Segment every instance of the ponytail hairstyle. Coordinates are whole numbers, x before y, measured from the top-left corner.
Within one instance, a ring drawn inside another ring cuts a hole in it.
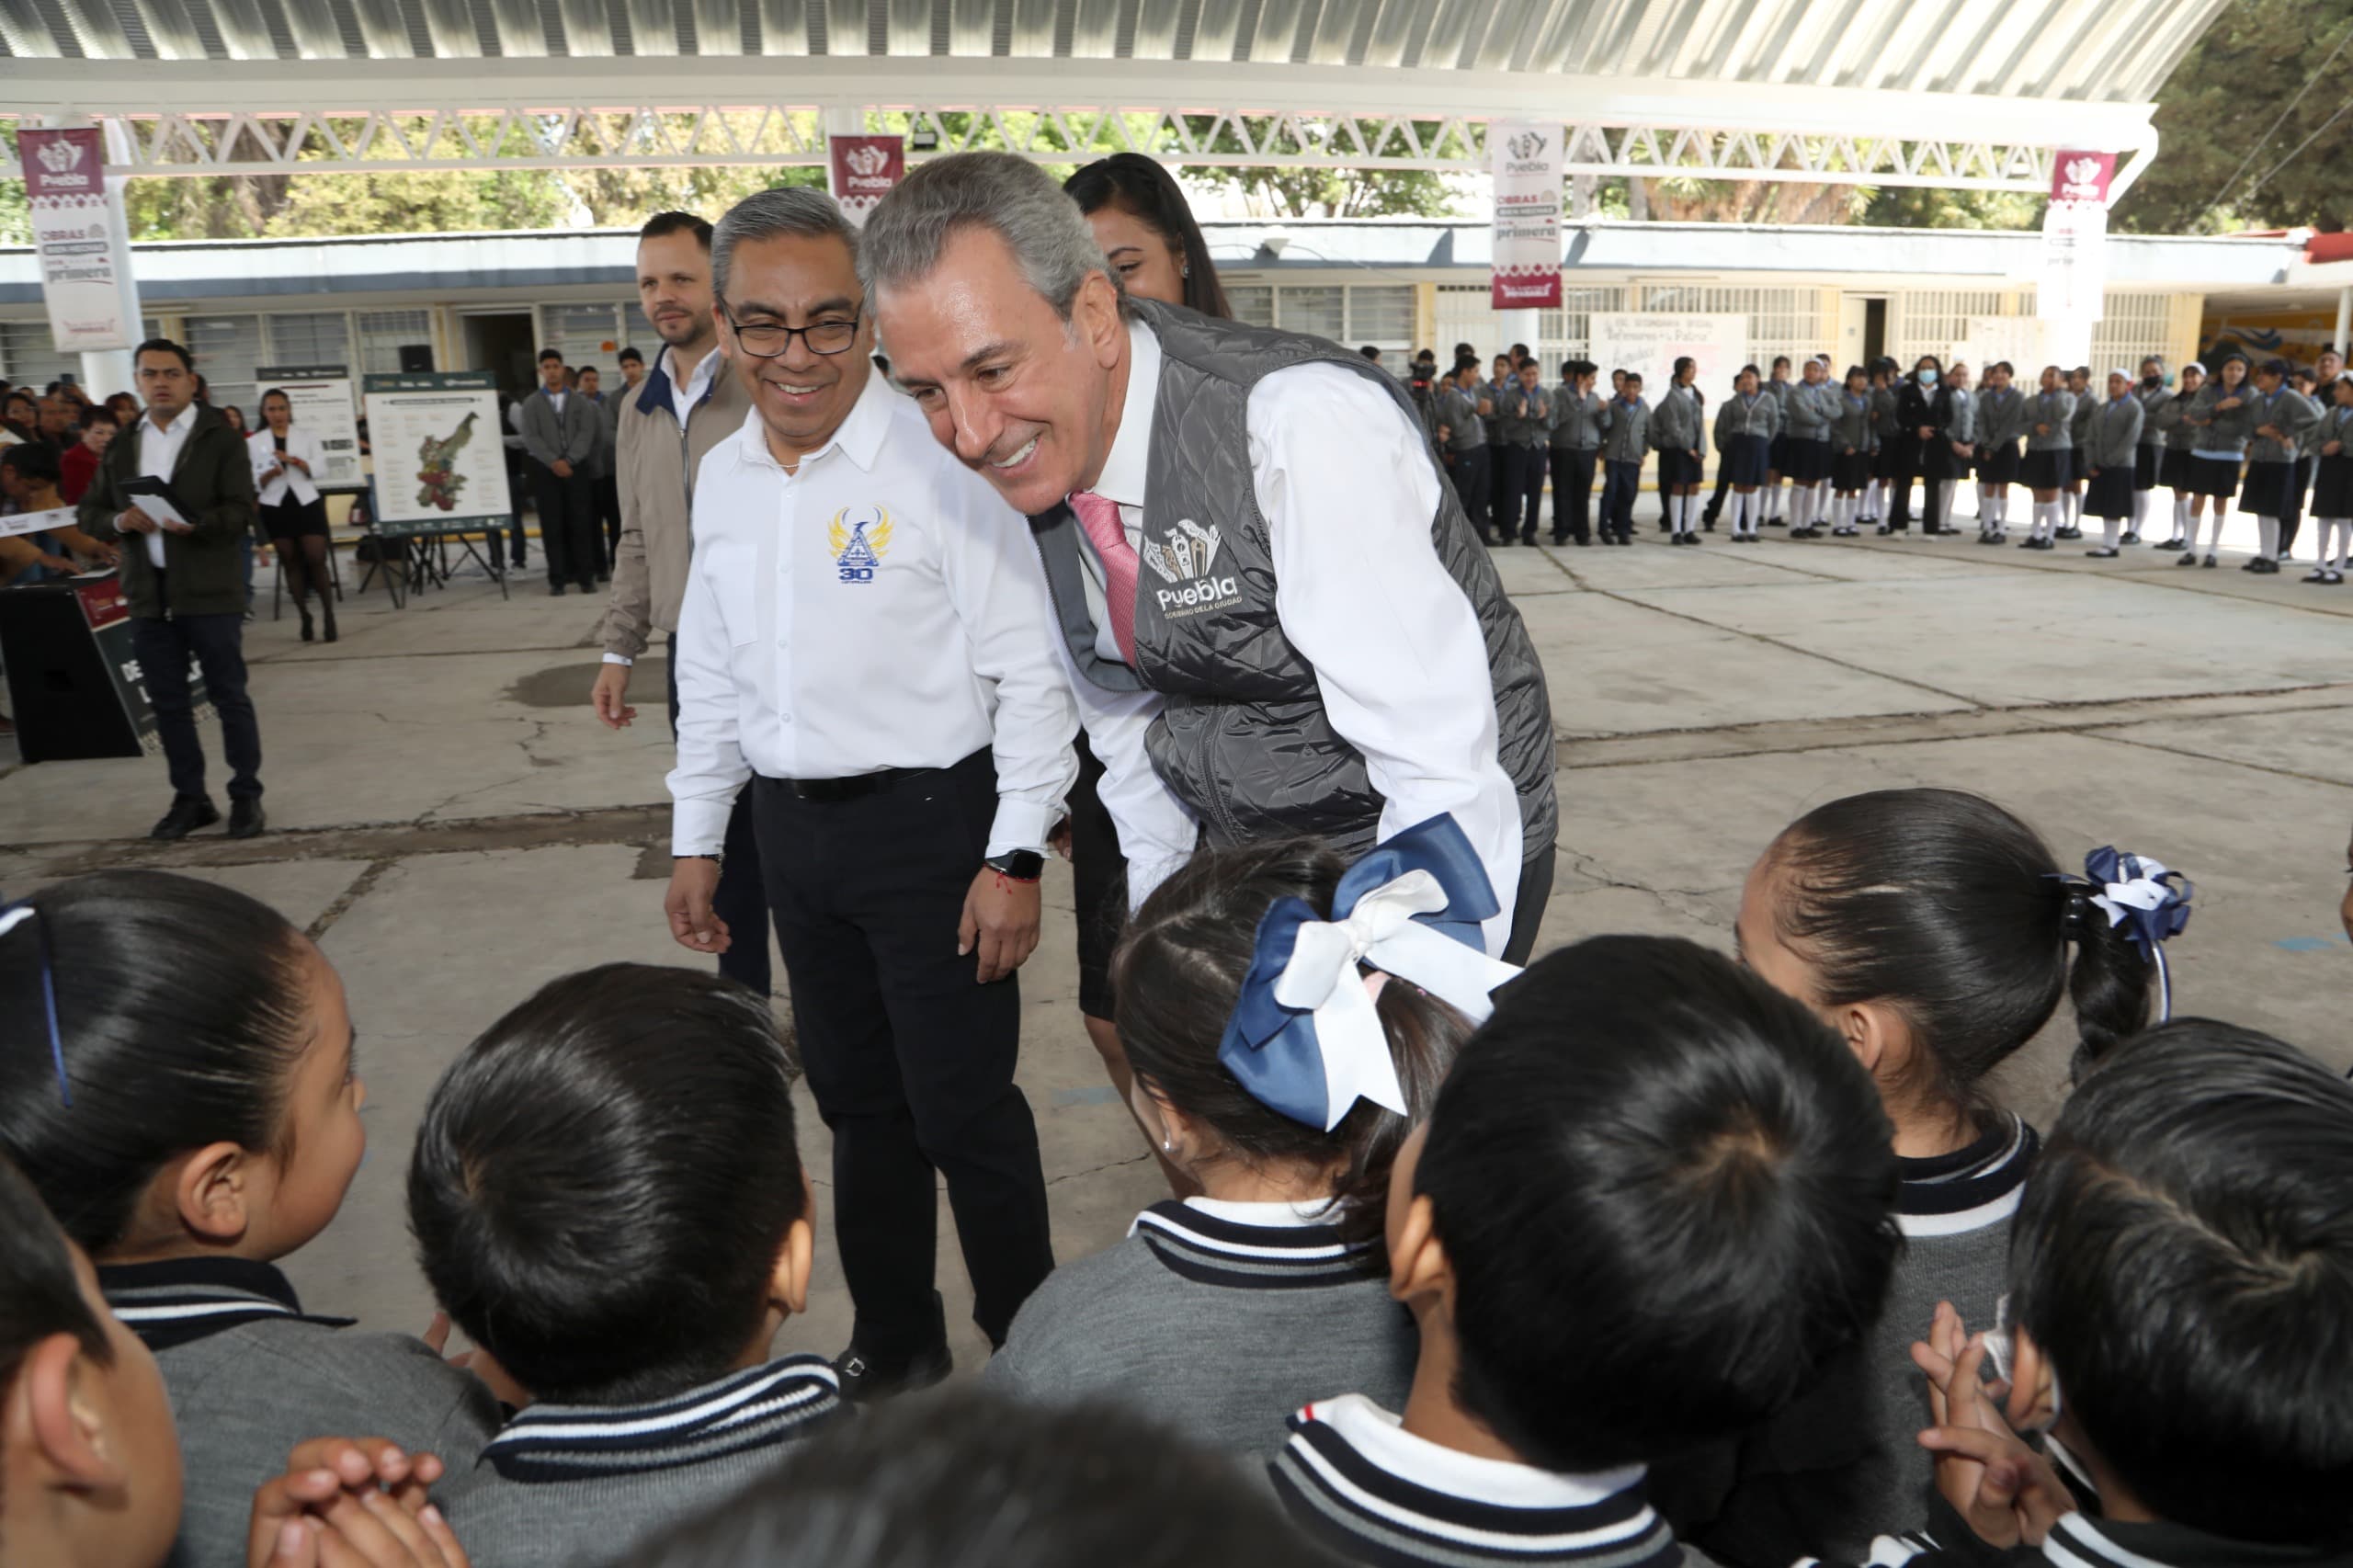
[[[305,1049],[308,1023],[301,934],[273,909],[244,894],[192,878],[149,870],[108,870],[72,879],[30,896],[32,916],[0,935],[0,1150],[17,1162],[68,1235],[95,1256],[123,1242],[154,1175],[175,1156],[223,1141],[254,1151],[283,1151],[285,1082]]]
[[[1813,967],[1819,1006],[1831,1008],[1878,1001],[1900,1011],[1919,1046],[1901,1091],[1972,1111],[1984,1108],[1982,1079],[2048,1023],[2063,992],[2073,1000],[2080,1042],[2078,1062],[2096,1059],[2148,1023],[2150,967],[2128,933],[2089,903],[2095,888],[2064,879],[2050,850],[2030,828],[1990,800],[1946,789],[1905,789],[1860,793],[1820,806],[1784,830],[1767,855],[1778,873],[1771,917],[1779,938]]]
[[[1065,180],[1063,188],[1086,215],[1113,205],[1145,224],[1183,258],[1183,305],[1204,315],[1230,319],[1233,314],[1205,239],[1180,187],[1158,161],[1135,153],[1120,153],[1083,166]]]
[[[1180,1112],[1208,1126],[1241,1163],[1302,1162],[1331,1169],[1338,1225],[1347,1238],[1380,1252],[1391,1167],[1407,1135],[1428,1113],[1470,1025],[1452,1008],[1393,976],[1382,987],[1376,1005],[1410,1116],[1403,1117],[1359,1099],[1330,1132],[1291,1119],[1255,1098],[1220,1061],[1220,1046],[1255,960],[1257,926],[1279,899],[1298,898],[1329,919],[1335,891],[1349,861],[1320,840],[1297,839],[1248,845],[1198,857],[1156,890],[1135,917],[1113,959],[1117,1024],[1138,1082]]]

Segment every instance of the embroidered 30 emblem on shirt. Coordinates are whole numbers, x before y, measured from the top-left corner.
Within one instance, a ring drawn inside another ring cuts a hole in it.
[[[872,583],[891,545],[893,526],[886,511],[878,506],[859,505],[841,509],[828,525],[828,546],[837,562],[838,581],[847,584]]]

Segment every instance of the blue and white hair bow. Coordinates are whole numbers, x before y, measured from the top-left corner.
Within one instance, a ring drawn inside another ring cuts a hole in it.
[[[2159,1023],[2171,1017],[2170,976],[2162,944],[2186,928],[2195,887],[2187,879],[2158,862],[2105,846],[2087,855],[2084,869],[2091,885],[2086,903],[2106,914],[2109,928],[2127,927],[2127,935],[2156,970],[2159,986]]]
[[[1220,1047],[1220,1061],[1255,1098],[1288,1118],[1329,1131],[1363,1098],[1403,1116],[1409,1113],[1386,1033],[1358,966],[1367,965],[1413,983],[1480,1023],[1493,1011],[1489,993],[1521,971],[1487,957],[1482,925],[1500,913],[1500,903],[1470,841],[1451,816],[1441,813],[1374,847],[1340,879],[1328,921],[1296,897],[1279,900],[1259,922],[1252,966]]]
[[[63,1103],[69,1108],[73,1104],[63,1055],[55,992],[53,966],[45,926],[34,924],[34,934],[38,944],[39,971],[53,1070]],[[28,901],[0,906],[0,937],[4,937],[19,926],[38,921],[39,910]]]

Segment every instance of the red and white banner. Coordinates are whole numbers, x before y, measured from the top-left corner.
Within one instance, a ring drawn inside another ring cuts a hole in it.
[[[861,224],[874,208],[905,175],[904,142],[902,136],[835,134],[828,137],[831,191],[839,207],[854,224]]]
[[[139,320],[129,291],[130,261],[123,226],[110,210],[102,132],[97,128],[21,130],[17,139],[27,183],[33,241],[40,265],[55,347],[65,352],[129,349],[139,340]]]
[[[2104,319],[2105,249],[2108,202],[2116,164],[2115,153],[2062,149],[2054,155],[2051,200],[2044,219],[2038,280],[2037,315],[2046,320],[2089,324]]]
[[[1494,199],[1491,306],[1497,311],[1559,307],[1563,301],[1561,281],[1563,134],[1561,124],[1497,121],[1488,131]]]

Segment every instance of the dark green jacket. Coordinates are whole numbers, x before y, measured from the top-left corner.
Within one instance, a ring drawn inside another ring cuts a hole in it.
[[[191,411],[196,422],[179,452],[168,483],[190,511],[193,533],[164,535],[165,565],[160,585],[142,535],[120,533],[115,520],[132,502],[119,487],[140,475],[141,425],[125,428],[107,450],[78,507],[81,528],[97,539],[119,541],[123,588],[133,616],[159,619],[168,609],[175,614],[242,614],[246,605],[239,540],[253,534],[258,520],[256,488],[246,445],[217,410],[199,406]]]

